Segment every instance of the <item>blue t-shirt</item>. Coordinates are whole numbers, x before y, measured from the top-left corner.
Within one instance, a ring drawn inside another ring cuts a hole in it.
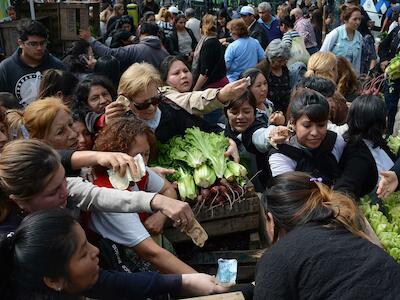
[[[227,47],[225,54],[225,60],[227,71],[227,76],[230,82],[237,80],[240,74],[245,70],[249,68],[254,67],[257,63],[265,58],[265,54],[259,42],[255,39],[251,37],[247,37],[243,38],[240,38],[236,40]]]

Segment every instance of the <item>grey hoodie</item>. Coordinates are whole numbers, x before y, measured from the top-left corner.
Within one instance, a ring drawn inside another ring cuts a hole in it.
[[[128,45],[123,47],[117,48],[110,48],[99,42],[93,39],[91,41],[91,45],[96,55],[101,56],[110,55],[114,56],[119,60],[121,65],[121,69],[124,70],[134,63],[138,63],[145,62],[150,63],[158,69],[162,61],[165,57],[169,55],[167,51],[163,47],[161,42],[159,38],[155,36],[149,36],[144,38],[137,44]]]

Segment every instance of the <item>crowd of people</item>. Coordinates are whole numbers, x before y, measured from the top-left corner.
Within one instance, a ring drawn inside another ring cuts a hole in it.
[[[400,267],[379,245],[357,205],[361,197],[368,195],[373,203],[381,203],[384,197],[397,190],[400,176],[400,159],[387,147],[385,135],[397,135],[400,80],[384,80],[380,95],[367,90],[364,83],[379,76],[400,50],[399,26],[394,26],[377,48],[372,32],[374,24],[357,1],[351,0],[341,6],[339,21],[314,1],[285,1],[274,10],[268,1],[255,6],[243,0],[235,10],[223,3],[217,12],[204,14],[199,21],[189,1],[173,4],[144,0],[139,4],[140,22],[136,27],[123,2],[104,3],[100,18],[101,35],[94,37],[87,28],[81,28],[79,37],[61,59],[47,51],[48,31],[39,21],[30,21],[19,27],[18,50],[0,63],[0,289],[6,299],[77,299],[81,296],[98,299],[155,299],[168,294],[177,297],[205,295],[226,292],[230,289],[216,284],[213,276],[200,273],[178,258],[167,242],[159,243],[152,237],[162,234],[164,226],[170,223],[182,230],[190,228],[195,217],[188,203],[179,200],[175,185],[164,177],[175,170],[147,166],[157,155],[157,145],[184,134],[187,128],[197,127],[206,132],[222,133],[230,140],[225,156],[236,161],[247,161],[248,171],[265,209],[268,249],[259,261],[254,286],[246,288],[246,297],[260,299],[397,299],[399,294]],[[114,189],[108,175],[109,169],[121,175],[139,173],[134,158],[138,153],[143,157],[147,173],[140,181],[131,183],[127,190]],[[384,26],[398,23],[400,10],[393,9]]]

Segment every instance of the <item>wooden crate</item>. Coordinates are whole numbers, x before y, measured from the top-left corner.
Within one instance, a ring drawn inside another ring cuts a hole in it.
[[[243,296],[242,292],[230,292],[232,293],[227,293],[214,295],[197,297],[191,298],[186,298],[183,300],[245,300],[244,296]]]
[[[64,41],[73,41],[79,39],[79,29],[91,29],[96,36],[100,31],[100,22],[99,18],[100,10],[100,1],[68,1],[66,2],[59,3],[59,11],[60,35],[60,39]],[[90,10],[92,10],[91,14],[93,15],[92,20],[90,18]]]
[[[206,231],[209,237],[219,236],[238,232],[249,231],[257,231],[260,227],[260,200],[257,195],[254,195],[249,198],[245,198],[238,202],[234,203],[233,207],[231,208],[229,203],[211,210],[204,208],[201,211],[196,217],[199,222]],[[164,231],[164,235],[173,243],[177,243],[187,241],[191,240],[186,234],[174,228],[166,228]]]

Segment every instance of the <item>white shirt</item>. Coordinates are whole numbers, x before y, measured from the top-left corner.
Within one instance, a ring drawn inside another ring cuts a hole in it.
[[[109,239],[116,243],[129,247],[134,247],[150,236],[149,234],[141,222],[138,213],[116,213],[92,212],[91,219],[89,226],[95,231],[105,238]],[[151,192],[159,192],[162,188],[164,184],[164,180],[157,174],[149,168],[145,168],[149,174],[149,179],[146,191]],[[136,184],[132,189],[132,191],[139,191]]]
[[[201,37],[200,26],[200,21],[197,19],[193,17],[187,21],[185,26],[190,29],[191,29],[197,41],[198,43]]]
[[[366,144],[372,155],[375,161],[378,173],[379,174],[380,172],[389,170],[393,167],[394,163],[392,160],[388,155],[383,149],[379,147],[373,148],[373,144],[370,140],[363,139],[364,143]]]

